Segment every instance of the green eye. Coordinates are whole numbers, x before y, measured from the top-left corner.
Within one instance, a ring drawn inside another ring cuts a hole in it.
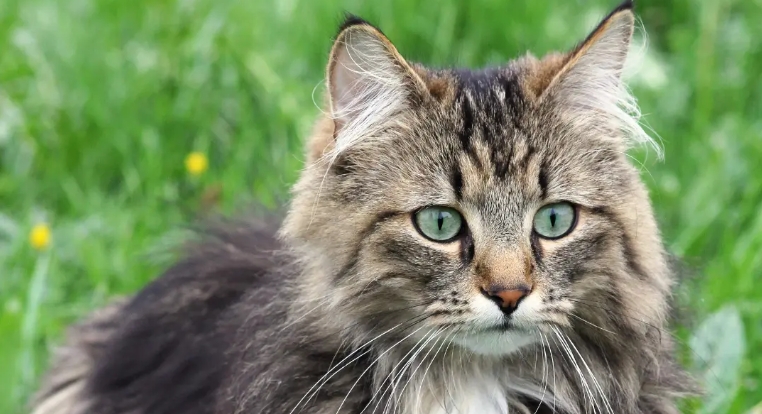
[[[418,231],[425,237],[434,241],[441,242],[448,242],[455,238],[460,232],[463,223],[463,219],[459,212],[451,208],[439,206],[433,206],[424,208],[415,213],[414,220]]]
[[[547,239],[557,239],[565,236],[572,231],[576,221],[576,211],[573,205],[567,202],[561,202],[547,205],[539,209],[535,215],[533,225],[534,231],[540,236]]]

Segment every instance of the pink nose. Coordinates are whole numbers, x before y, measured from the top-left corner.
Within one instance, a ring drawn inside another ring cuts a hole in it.
[[[503,312],[510,314],[515,310],[521,301],[523,299],[531,292],[530,288],[523,286],[513,289],[505,289],[498,287],[492,287],[489,289],[483,289],[482,293],[497,304]]]

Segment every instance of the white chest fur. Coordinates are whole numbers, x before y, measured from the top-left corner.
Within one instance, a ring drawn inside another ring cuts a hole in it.
[[[470,377],[467,381],[455,379],[444,388],[434,389],[433,384],[426,384],[431,386],[420,387],[420,393],[416,396],[408,396],[407,403],[405,409],[405,414],[508,414],[507,398],[504,388],[497,379],[484,376]]]
[[[426,414],[507,414],[508,412],[506,397],[497,384],[489,384],[485,383],[480,387],[459,390],[447,399],[434,406],[432,406]]]

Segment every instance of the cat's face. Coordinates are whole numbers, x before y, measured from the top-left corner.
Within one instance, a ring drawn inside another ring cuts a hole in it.
[[[554,329],[639,329],[630,322],[662,319],[669,282],[657,231],[643,186],[625,153],[628,143],[646,138],[634,119],[622,110],[620,74],[633,26],[633,15],[629,9],[613,12],[575,51],[538,60],[528,56],[500,68],[480,70],[431,70],[408,64],[378,30],[358,20],[344,26],[333,48],[328,77],[332,117],[321,121],[310,144],[308,165],[294,191],[294,201],[283,231],[306,264],[303,312],[319,308],[336,313],[336,322],[362,333],[357,342],[380,336],[413,342],[437,336],[481,354],[506,354],[541,340]]]

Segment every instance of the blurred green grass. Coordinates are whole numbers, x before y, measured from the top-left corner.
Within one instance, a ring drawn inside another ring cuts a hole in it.
[[[0,12],[0,385],[0,413],[18,413],[45,365],[47,350],[57,341],[66,325],[116,295],[133,292],[157,274],[168,259],[162,252],[178,239],[179,229],[193,219],[209,193],[220,190],[220,210],[231,212],[256,200],[270,206],[285,198],[301,164],[301,142],[317,112],[312,91],[320,84],[330,40],[344,10],[364,16],[381,27],[406,57],[438,66],[499,64],[530,49],[536,54],[570,46],[614,5],[614,1],[483,0],[469,2],[433,0],[320,1],[192,0],[4,0]],[[679,291],[693,321],[730,303],[740,311],[747,339],[737,387],[731,387],[728,413],[743,413],[762,400],[762,216],[762,0],[639,0],[637,6],[650,43],[631,82],[648,124],[659,134],[667,159],[659,164],[652,154],[638,153],[670,249],[686,260],[696,276]],[[40,253],[29,246],[28,232],[37,222],[49,223],[54,233],[50,247]],[[184,169],[184,157],[194,150],[208,154],[211,168],[200,177],[190,177]],[[680,331],[685,339],[693,328],[689,324]],[[685,347],[686,362],[695,354]]]

